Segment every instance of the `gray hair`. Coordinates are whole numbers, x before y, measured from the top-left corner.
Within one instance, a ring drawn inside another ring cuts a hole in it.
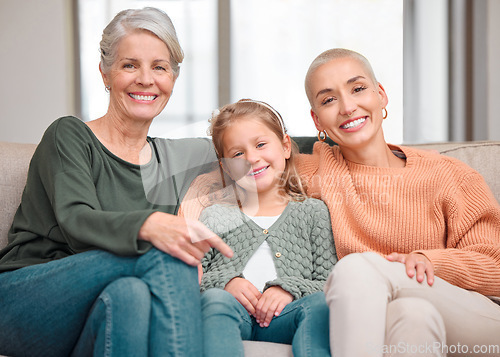
[[[157,36],[159,39],[165,43],[170,53],[170,64],[176,78],[179,74],[180,69],[179,65],[183,60],[184,54],[178,40],[175,29],[171,20],[166,13],[156,8],[150,7],[146,7],[142,9],[131,9],[120,11],[106,27],[103,32],[100,44],[101,62],[101,68],[104,73],[108,73],[112,65],[116,59],[116,49],[118,44],[123,37],[135,30],[146,30]]]
[[[325,51],[316,57],[311,64],[307,72],[305,79],[305,88],[306,94],[310,103],[311,107],[313,107],[313,95],[312,90],[310,84],[311,78],[313,74],[318,68],[324,64],[336,59],[347,58],[353,59],[358,61],[364,68],[370,77],[374,84],[378,83],[371,65],[367,59],[362,55],[357,52],[348,49],[340,48],[336,48]]]

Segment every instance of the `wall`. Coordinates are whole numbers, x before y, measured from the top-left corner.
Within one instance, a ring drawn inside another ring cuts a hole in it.
[[[76,114],[75,103],[75,71],[76,63],[74,54],[73,15],[72,0],[0,0],[0,65],[3,84],[0,89],[0,141],[23,142],[37,143],[48,125],[59,116]],[[500,53],[500,23],[496,20],[500,14],[500,0],[488,0],[488,36],[487,40],[488,56],[488,93],[487,104],[488,122],[487,139],[500,141],[500,85],[500,68],[497,64]]]
[[[0,47],[1,51],[0,62],[2,85],[0,89],[0,141],[38,143],[46,127],[59,116],[74,114],[74,87],[74,62],[72,16],[72,0],[0,0]]]
[[[488,5],[488,140],[500,140],[500,85],[500,67],[497,65],[500,57],[500,24],[498,20],[500,13],[500,1],[496,0],[489,0]]]

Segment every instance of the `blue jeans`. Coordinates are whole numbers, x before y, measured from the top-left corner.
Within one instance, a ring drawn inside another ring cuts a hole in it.
[[[202,356],[202,339],[200,297],[197,279],[197,269],[153,248],[143,256],[123,257],[97,250],[78,254],[69,257],[0,274],[0,354],[15,356],[141,356]]]
[[[260,327],[256,321],[236,299],[227,291],[220,289],[209,289],[201,295],[202,307],[205,356],[222,356],[233,357],[244,356],[242,340],[250,340],[292,344],[293,353],[295,357],[310,356],[330,356],[329,335],[329,312],[323,292],[318,292],[294,301],[287,305],[279,316],[273,318],[268,327]]]

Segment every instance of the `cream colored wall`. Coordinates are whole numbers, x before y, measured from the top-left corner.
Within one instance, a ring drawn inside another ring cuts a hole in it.
[[[2,82],[0,89],[0,141],[23,142],[37,143],[48,125],[57,118],[64,115],[75,114],[75,81],[74,38],[73,33],[71,0],[0,0],[0,71]],[[500,88],[500,68],[497,64],[500,56],[500,25],[497,20],[500,10],[500,0],[488,0],[488,127],[488,140],[500,140]]]
[[[500,140],[500,71],[500,67],[498,66],[500,55],[500,24],[498,21],[500,14],[500,0],[489,0],[488,5],[488,90],[488,140]]]
[[[0,88],[0,141],[37,143],[48,125],[58,117],[74,113],[74,64],[73,55],[72,12],[70,0],[0,0],[0,69],[2,84]]]

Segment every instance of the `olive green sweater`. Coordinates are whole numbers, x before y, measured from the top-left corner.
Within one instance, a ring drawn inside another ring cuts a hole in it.
[[[271,286],[279,286],[290,293],[296,299],[318,291],[322,291],[324,283],[337,260],[328,209],[322,201],[315,199],[309,198],[302,202],[290,202],[276,222],[267,229],[263,229],[247,216],[240,211],[237,206],[216,204],[205,209],[200,216],[200,221],[204,223],[224,240],[234,250],[234,256],[230,258],[225,257],[213,248],[202,261],[204,273],[201,284],[201,291],[211,288],[223,288],[233,277],[243,277],[242,272],[249,259],[265,239],[273,252],[273,257],[278,279],[266,283],[264,290]]]
[[[173,140],[148,138],[153,154],[149,163],[141,166],[129,163],[114,155],[99,142],[87,125],[75,117],[65,117],[57,120],[48,128],[36,150],[30,164],[26,186],[9,234],[9,243],[0,253],[0,272],[49,261],[93,249],[102,249],[121,255],[135,255],[145,253],[150,247],[149,243],[137,239],[138,232],[146,218],[155,211],[160,211],[175,214],[182,198],[194,178],[211,167],[216,158],[210,140],[188,139]]]

